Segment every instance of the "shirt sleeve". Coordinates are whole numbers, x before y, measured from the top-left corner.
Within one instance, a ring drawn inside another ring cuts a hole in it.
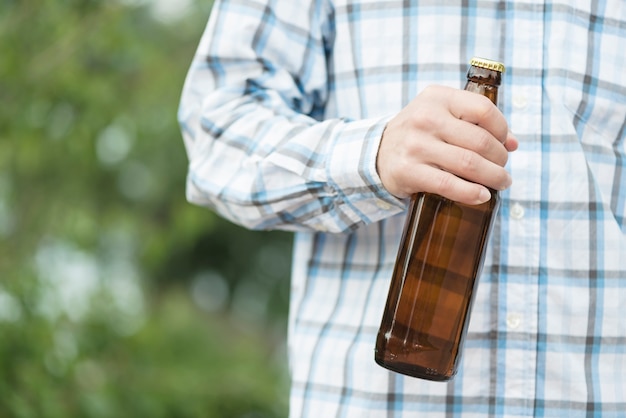
[[[231,221],[252,229],[275,229],[344,232],[404,211],[407,202],[396,198],[385,190],[376,171],[376,156],[381,137],[389,116],[357,120],[325,116],[325,106],[333,84],[328,72],[328,61],[332,54],[333,27],[331,7],[324,1],[279,2],[270,0],[242,1],[217,0],[185,82],[178,115],[189,160],[186,198],[193,203],[209,207]]]

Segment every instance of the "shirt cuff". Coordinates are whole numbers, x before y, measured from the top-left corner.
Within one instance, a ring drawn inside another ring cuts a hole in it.
[[[406,200],[398,199],[385,189],[376,169],[376,159],[383,132],[391,116],[346,122],[341,130],[335,137],[328,154],[330,158],[327,168],[329,182],[339,196],[339,204],[346,205],[343,209],[344,213],[348,214],[355,223],[372,223],[393,216],[405,210],[407,205]]]

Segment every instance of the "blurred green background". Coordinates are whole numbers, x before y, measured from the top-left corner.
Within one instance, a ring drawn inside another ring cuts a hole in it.
[[[287,414],[288,384],[285,341],[291,247],[290,233],[246,231],[184,201],[184,187],[187,161],[175,116],[183,81],[211,9],[211,1],[175,0],[0,0],[0,417],[246,417],[283,417]]]

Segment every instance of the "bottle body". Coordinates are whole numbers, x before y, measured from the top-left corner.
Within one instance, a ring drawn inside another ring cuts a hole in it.
[[[485,249],[499,203],[499,195],[492,190],[492,198],[486,203],[476,206],[462,205],[433,194],[420,193],[412,198],[403,238],[396,263],[386,306],[376,344],[376,360],[378,364],[395,371],[415,377],[444,381],[451,379],[456,372],[461,349],[469,321],[469,313],[484,260]]]
[[[498,192],[490,189],[491,199],[480,205],[464,205],[434,194],[420,193],[412,197],[391,282],[385,309],[376,341],[375,360],[379,365],[400,373],[429,380],[444,381],[450,380],[456,373],[470,317],[471,307],[484,261],[485,251],[500,202]],[[492,78],[492,70],[478,69],[478,79],[469,76],[475,74],[473,65],[469,71],[466,89],[486,96],[497,104],[497,91],[500,78]],[[496,80],[497,84],[483,83],[484,74],[488,80]]]

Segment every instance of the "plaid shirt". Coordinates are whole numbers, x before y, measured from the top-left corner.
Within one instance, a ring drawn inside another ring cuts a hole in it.
[[[483,416],[624,417],[626,409],[626,1],[622,0],[545,0],[468,2],[459,0],[217,0],[185,84],[179,116],[190,161],[187,192],[189,201],[212,208],[223,216],[248,228],[296,230],[289,328],[292,417],[328,417]],[[376,152],[385,123],[429,83],[462,88],[470,58],[475,55],[502,61],[507,67],[501,88],[500,106],[520,142],[520,149],[511,155],[507,167],[515,181],[511,189],[502,193],[502,203],[480,281],[458,376],[450,383],[435,383],[396,374],[374,364],[373,349],[405,216],[406,202],[394,198],[383,187],[375,169]]]

